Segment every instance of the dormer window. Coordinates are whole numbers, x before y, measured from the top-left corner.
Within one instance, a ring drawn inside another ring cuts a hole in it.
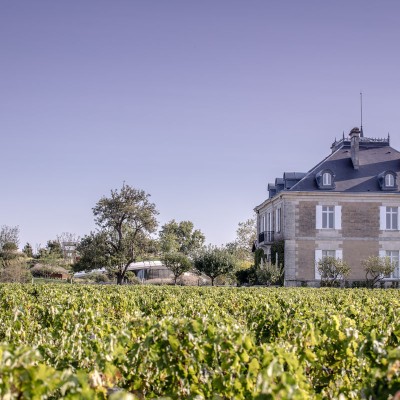
[[[323,186],[331,186],[332,184],[332,175],[328,172],[324,172],[322,176],[323,178]]]
[[[386,191],[390,191],[397,190],[397,178],[396,174],[392,171],[385,171],[378,175],[378,180],[381,190]]]
[[[385,177],[385,186],[388,187],[394,187],[394,178],[393,174],[389,173],[387,173]]]
[[[331,190],[335,188],[335,185],[334,180],[335,176],[331,170],[326,169],[321,171],[317,173],[315,177],[317,185],[319,189],[324,189]]]

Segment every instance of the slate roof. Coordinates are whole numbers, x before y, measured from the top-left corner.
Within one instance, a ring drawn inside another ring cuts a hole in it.
[[[344,141],[342,145],[337,147],[335,151],[307,173],[306,176],[289,189],[289,191],[311,191],[356,192],[382,192],[378,182],[378,175],[385,171],[391,171],[397,174],[397,182],[400,182],[400,152],[390,147],[389,142],[385,145],[378,143],[374,146],[373,140],[364,139],[365,143],[360,140],[359,155],[359,170],[354,169],[351,157],[351,149],[348,141]],[[335,176],[335,189],[322,189],[318,188],[315,177],[317,173],[326,169],[331,170]],[[399,189],[394,191],[399,193]]]

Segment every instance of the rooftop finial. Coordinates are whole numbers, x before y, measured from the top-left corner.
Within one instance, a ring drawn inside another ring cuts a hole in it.
[[[361,137],[365,136],[363,134],[363,127],[362,123],[363,115],[362,111],[363,111],[362,93],[362,92],[361,90],[360,93],[360,102],[361,116],[361,120],[360,133],[361,131],[360,137]]]

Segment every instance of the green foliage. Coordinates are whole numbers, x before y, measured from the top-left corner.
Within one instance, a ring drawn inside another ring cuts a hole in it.
[[[397,290],[284,288],[219,288],[94,285],[39,285],[1,284],[0,292],[0,399],[104,399],[108,398],[231,399],[367,399],[390,398],[400,390],[400,300]]]
[[[0,267],[0,282],[13,282],[26,283],[31,281],[32,276],[28,268],[25,260],[18,258],[13,258],[15,259],[10,259],[6,261],[3,260],[3,264]]]
[[[339,286],[350,273],[351,269],[347,263],[342,260],[338,258],[330,257],[325,257],[323,260],[319,260],[317,268],[321,276],[321,286],[332,287]]]
[[[3,247],[6,243],[14,243],[17,247],[18,249],[19,239],[19,228],[18,226],[12,227],[6,225],[2,225],[0,229],[0,251],[2,251]]]
[[[174,283],[176,284],[179,277],[184,273],[192,269],[193,265],[191,261],[185,254],[176,252],[174,253],[168,253],[163,255],[162,260],[166,267],[173,273],[174,277]]]
[[[366,276],[367,286],[373,288],[386,277],[390,276],[394,272],[395,266],[391,261],[389,257],[383,257],[371,256],[366,259],[362,261],[362,265],[365,271]]]
[[[270,262],[264,261],[262,260],[258,268],[256,268],[255,273],[258,284],[269,286],[278,283],[282,276],[283,272],[281,268],[277,265],[273,264]]]
[[[253,257],[252,250],[254,242],[256,239],[256,219],[252,218],[238,224],[238,227],[236,231],[236,238],[234,242],[226,244],[227,246],[235,256],[242,265],[247,265],[253,261]]]
[[[125,279],[127,283],[132,284],[138,285],[142,283],[140,281],[139,279],[135,274],[135,273],[131,271],[127,271],[125,275]]]
[[[7,242],[3,244],[2,249],[0,252],[0,259],[1,259],[6,262],[6,261],[14,259],[20,256],[18,252],[18,248],[16,244],[12,242]]]
[[[137,261],[139,257],[149,253],[152,248],[152,241],[149,235],[154,232],[157,226],[156,216],[158,213],[154,204],[149,201],[149,195],[124,183],[120,191],[112,189],[110,197],[102,197],[93,208],[93,212],[99,231],[84,237],[78,245],[77,250],[80,255],[80,259],[73,269],[78,270],[90,270],[105,267],[117,276],[117,283],[121,284],[127,271],[129,265],[133,262]]]
[[[256,267],[252,266],[250,268],[244,269],[240,269],[235,272],[237,283],[240,285],[248,285],[253,283],[256,282],[255,268]]]
[[[22,251],[27,257],[32,258],[33,256],[33,250],[31,245],[29,244],[31,243],[26,243]]]
[[[178,223],[174,220],[171,221],[163,225],[159,233],[159,240],[162,253],[181,253],[187,256],[193,256],[203,247],[205,240],[204,234],[198,229],[194,230],[194,224],[190,221],[182,221]]]
[[[236,259],[227,249],[222,247],[220,248],[213,246],[209,246],[203,250],[195,257],[194,264],[196,270],[200,273],[205,275],[211,279],[211,284],[214,285],[215,278],[222,275],[230,273],[234,273],[236,266]]]
[[[271,261],[273,264],[277,264],[281,266],[285,265],[284,264],[284,247],[285,245],[284,240],[278,240],[280,241],[275,241],[271,246]]]
[[[259,248],[255,250],[254,255],[254,264],[256,268],[260,266],[262,261],[265,259],[265,254],[263,250],[264,249]]]

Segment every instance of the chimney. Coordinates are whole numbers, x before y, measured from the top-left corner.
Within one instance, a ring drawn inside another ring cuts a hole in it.
[[[351,157],[354,169],[357,170],[359,169],[359,147],[360,135],[361,133],[359,128],[357,127],[356,127],[351,130],[349,135],[351,142]]]

